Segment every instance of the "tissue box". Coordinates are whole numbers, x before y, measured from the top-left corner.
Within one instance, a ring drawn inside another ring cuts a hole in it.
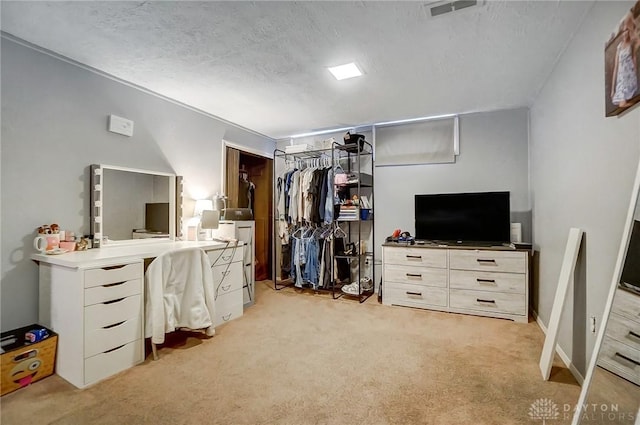
[[[35,324],[29,326],[1,333],[1,347],[4,351],[0,356],[1,368],[0,395],[4,395],[51,375],[54,371],[58,336],[52,331],[39,325]],[[49,336],[41,341],[31,343],[25,340],[25,334],[35,329],[45,329]]]

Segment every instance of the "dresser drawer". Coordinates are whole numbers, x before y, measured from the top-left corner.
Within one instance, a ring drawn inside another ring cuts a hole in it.
[[[384,247],[384,260],[385,264],[407,265],[414,266],[423,266],[441,268],[447,268],[447,251],[444,249],[427,249],[403,247],[399,248]]]
[[[640,295],[631,294],[629,291],[618,289],[616,291],[612,308],[612,312],[637,322],[640,323]]]
[[[384,270],[384,282],[390,282],[407,283],[412,284],[428,286],[443,287],[447,287],[447,270],[439,268],[429,268],[418,266],[409,266],[385,265]]]
[[[137,262],[121,266],[85,270],[84,275],[84,284],[85,288],[88,288],[101,285],[143,278],[143,267],[141,262]]]
[[[449,263],[451,269],[487,271],[518,273],[525,273],[527,269],[527,258],[526,253],[522,252],[496,251],[476,250],[449,250]]]
[[[91,384],[135,365],[143,361],[143,340],[139,339],[106,352],[101,353],[84,360],[84,375],[85,385]]]
[[[609,337],[605,337],[598,359],[598,363],[605,368],[633,382],[640,386],[640,351],[619,342]]]
[[[116,324],[134,317],[138,317],[142,314],[141,295],[135,295],[111,302],[96,304],[85,307],[85,332],[104,327]]]
[[[455,289],[465,289],[525,294],[526,286],[526,275],[522,274],[495,272],[469,271],[467,270],[451,270],[449,276],[449,287]]]
[[[105,328],[99,328],[85,331],[84,352],[85,358],[90,357],[109,350],[142,338],[142,324],[141,315]]]
[[[230,293],[225,294],[218,297],[215,304],[215,317],[214,326],[218,326],[239,317],[243,315],[243,296],[242,291],[235,291]]]
[[[214,284],[215,297],[243,288],[243,268],[242,263],[237,262],[225,265],[219,265],[212,267],[212,271]]]
[[[447,288],[429,287],[411,284],[390,282],[384,285],[383,290],[384,304],[389,304],[407,306],[421,308],[426,308],[430,306],[443,307],[447,306]]]
[[[521,294],[505,293],[485,291],[450,289],[450,307],[460,309],[466,309],[478,311],[509,314],[516,315],[526,315],[526,308],[525,295]]]
[[[236,247],[231,247],[217,250],[207,251],[207,254],[212,266],[227,264],[234,262],[242,262],[243,256],[243,246],[238,246]]]
[[[614,339],[640,351],[640,323],[633,321],[614,313],[612,313],[607,324],[606,335],[608,337]]]
[[[84,294],[84,305],[86,306],[113,300],[143,293],[142,292],[142,279],[135,279],[132,280],[108,284],[106,284],[85,289]]]

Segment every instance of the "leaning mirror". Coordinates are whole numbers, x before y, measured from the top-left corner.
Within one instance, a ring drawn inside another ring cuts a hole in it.
[[[171,240],[175,239],[176,220],[176,178],[174,174],[99,164],[91,166],[91,224],[94,241],[98,241],[100,246],[130,243],[145,243]]]
[[[640,197],[640,165],[639,165],[628,215],[616,264],[611,288],[605,309],[601,328],[598,335],[593,353],[573,420],[573,424],[621,424],[640,425]]]

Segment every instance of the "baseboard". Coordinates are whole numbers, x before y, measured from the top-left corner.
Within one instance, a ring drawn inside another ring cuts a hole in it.
[[[556,344],[556,352],[559,356],[565,365],[569,370],[572,374],[581,387],[585,379],[584,378],[571,361],[570,357],[563,351],[559,344]],[[538,316],[535,311],[531,311],[532,316],[545,335],[547,332],[547,328]]]

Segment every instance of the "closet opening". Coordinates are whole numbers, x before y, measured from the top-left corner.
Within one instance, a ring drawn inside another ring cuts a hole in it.
[[[248,208],[252,210],[255,223],[255,257],[254,272],[256,281],[272,279],[271,260],[272,231],[273,215],[272,211],[273,195],[273,160],[268,157],[226,145],[226,175],[224,181],[224,192],[227,197],[227,208]]]

